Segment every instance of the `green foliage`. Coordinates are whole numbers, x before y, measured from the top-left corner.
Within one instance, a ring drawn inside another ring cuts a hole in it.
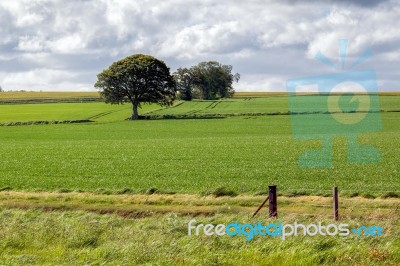
[[[192,72],[194,77],[194,84],[200,91],[202,99],[211,100],[219,98],[223,98],[232,97],[234,93],[234,88],[233,90],[232,84],[234,81],[238,82],[241,76],[237,73],[232,75],[232,66],[228,65],[223,65],[217,62],[213,61],[209,61],[207,62],[202,62],[192,68]]]
[[[220,98],[225,98],[232,97],[234,93],[234,89],[231,83],[239,81],[240,77],[239,73],[232,74],[232,65],[223,65],[215,61],[209,61],[207,62],[202,62],[197,65],[190,68],[191,69],[183,68],[179,68],[174,74],[178,90],[180,93],[181,100],[190,100],[193,98],[199,98],[205,100],[212,100]]]
[[[177,88],[177,91],[181,100],[190,101],[191,101],[193,97],[192,93],[193,81],[193,75],[190,69],[184,68],[178,68],[176,72],[172,73],[175,80]]]
[[[105,99],[107,103],[112,103],[116,104],[123,103],[127,101],[131,102],[133,106],[133,112],[131,120],[138,120],[138,108],[143,103],[156,103],[162,105],[171,105],[175,97],[175,83],[165,63],[149,55],[137,54],[125,58],[112,64],[108,69],[103,70],[103,72],[97,75],[98,79],[95,85],[100,91],[100,93]]]

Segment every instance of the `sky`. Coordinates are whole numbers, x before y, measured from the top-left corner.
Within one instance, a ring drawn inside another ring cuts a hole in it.
[[[376,71],[379,91],[394,91],[400,89],[398,73],[400,66],[400,1],[383,0],[347,1],[279,0],[218,1],[200,0],[80,0],[2,0],[0,6],[0,86],[5,90],[82,91],[91,91],[99,73],[113,62],[130,55],[140,53],[149,54],[162,60],[174,71],[180,67],[189,67],[203,61],[215,61],[233,66],[233,71],[241,75],[240,82],[233,85],[237,91],[286,91],[286,80],[300,77],[366,70]],[[342,38],[348,40],[347,55],[343,69],[340,63],[339,42]],[[374,55],[355,67],[349,67],[368,48]],[[323,54],[339,67],[333,68],[314,58],[319,53]]]

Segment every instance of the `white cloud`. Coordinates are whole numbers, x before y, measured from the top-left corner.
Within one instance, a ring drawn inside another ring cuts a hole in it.
[[[237,52],[235,52],[233,53],[233,57],[237,59],[244,59],[249,58],[255,55],[255,52],[250,49],[245,48]]]
[[[47,44],[48,48],[52,51],[56,52],[57,53],[73,53],[76,51],[80,51],[86,48],[86,44],[85,40],[83,40],[79,34],[74,34],[72,35],[68,35],[52,41],[48,41]]]
[[[379,45],[398,45],[400,41],[400,23],[397,18],[400,11],[400,6],[393,3],[390,7],[386,6],[379,6],[374,9],[363,9],[355,8],[351,10],[341,7],[337,7],[332,10],[326,18],[322,18],[319,22],[319,29],[316,33],[313,39],[310,40],[308,51],[308,55],[310,58],[314,57],[318,50],[330,57],[338,57],[338,48],[337,41],[340,39],[349,39],[348,55],[354,56],[371,47],[375,47],[380,48]],[[391,49],[389,46],[384,49]]]
[[[382,56],[385,60],[392,61],[400,61],[400,48],[399,50],[391,51],[392,52],[383,53]]]
[[[42,37],[38,36],[21,36],[19,39],[17,49],[24,52],[39,52],[43,51],[46,47],[46,42]]]
[[[76,77],[76,75],[68,71],[57,70],[51,69],[33,69],[33,70],[22,72],[8,73],[0,72],[0,78],[2,81],[2,86],[8,90],[42,90],[55,91],[60,90],[75,91],[92,89],[92,85],[74,82],[68,81]]]
[[[3,81],[5,85],[12,85],[10,86],[16,85],[22,83],[27,85],[32,84],[46,85],[47,84],[61,81],[65,79],[71,78],[75,75],[67,71],[58,70],[50,69],[34,69],[29,71],[23,72],[19,72],[3,74]]]
[[[43,89],[66,88],[75,89],[92,86],[97,73],[116,60],[133,53],[149,53],[166,61],[173,70],[181,66],[189,66],[205,60],[218,60],[226,64],[234,64],[234,68],[240,69],[243,78],[236,87],[242,90],[284,89],[285,79],[314,71],[318,74],[326,68],[311,60],[319,50],[337,63],[338,57],[338,39],[349,39],[349,63],[366,49],[371,47],[379,64],[374,66],[379,72],[383,81],[382,86],[400,83],[393,71],[399,68],[400,23],[398,19],[400,4],[395,1],[382,1],[376,4],[369,1],[349,4],[345,1],[256,1],[197,1],[171,0],[167,1],[111,0],[65,1],[59,0],[17,0],[0,2],[1,41],[0,45],[0,83],[6,90],[8,86],[28,89],[37,86]],[[38,74],[45,75],[37,80],[31,77]]]
[[[280,91],[285,91],[286,81],[287,80],[283,77],[279,76],[271,77],[267,75],[253,75],[247,78],[250,78],[244,81],[239,81],[239,83],[234,87],[239,91],[265,91],[269,92]]]

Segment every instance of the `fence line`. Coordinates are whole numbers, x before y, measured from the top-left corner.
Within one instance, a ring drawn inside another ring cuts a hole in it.
[[[329,192],[333,191],[329,189],[307,188],[289,188],[283,187],[284,190],[289,192],[293,191],[294,192],[303,191],[322,192]],[[399,192],[397,192],[394,190],[370,190],[368,189],[363,192],[379,192],[398,193],[400,194],[400,190]],[[357,192],[358,189],[359,191],[359,188],[355,188],[353,189],[341,189],[340,192]]]
[[[339,221],[339,191],[337,185],[331,190],[332,196],[332,205],[324,204],[310,204],[300,203],[295,205],[298,206],[308,206],[320,208],[332,208],[333,213],[329,215],[330,214],[316,214],[285,212],[285,214],[293,214],[307,216],[315,216],[332,217],[335,221]],[[255,212],[252,217],[256,216],[257,214],[265,204],[269,200],[269,216],[276,218],[278,217],[278,202],[277,185],[270,185],[268,188],[268,196],[262,203]],[[400,210],[400,203],[390,207],[382,206],[354,206],[358,209],[379,210],[392,210],[396,211]],[[311,188],[307,190],[312,190]]]

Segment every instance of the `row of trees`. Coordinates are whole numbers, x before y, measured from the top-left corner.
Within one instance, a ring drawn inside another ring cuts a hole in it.
[[[180,68],[171,76],[169,69],[164,62],[151,56],[142,54],[136,54],[113,63],[109,68],[102,71],[97,77],[98,79],[95,85],[105,99],[106,103],[119,104],[128,101],[132,103],[133,110],[131,120],[139,119],[138,110],[143,103],[155,103],[166,106],[171,105],[177,96],[184,100],[192,100],[193,98],[206,99],[213,99],[230,97],[235,93],[231,83],[240,79],[239,74],[232,74],[232,66],[224,65],[214,61],[204,62],[190,68]]]
[[[194,98],[199,99],[213,100],[219,98],[225,98],[232,97],[234,93],[233,82],[238,82],[241,76],[237,73],[232,75],[232,65],[223,65],[215,61],[209,61],[207,62],[202,62],[197,65],[190,68],[179,68],[176,72],[172,73],[176,83],[176,86],[179,96],[182,100],[186,100],[190,101]]]

